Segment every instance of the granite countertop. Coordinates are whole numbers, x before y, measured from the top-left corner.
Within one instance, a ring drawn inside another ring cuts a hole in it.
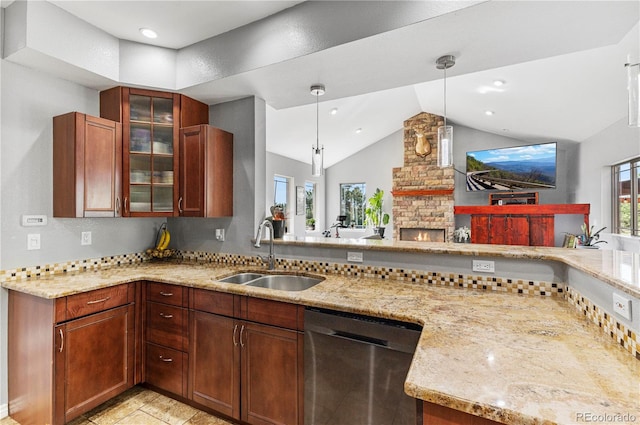
[[[257,270],[251,267],[233,267],[217,264],[167,262],[117,267],[2,283],[3,287],[50,299],[131,281],[150,280],[320,307],[354,312],[418,323],[424,327],[405,385],[405,391],[413,397],[509,424],[571,423],[598,422],[640,423],[640,363],[581,317],[561,298],[483,292],[361,277],[357,278],[329,274],[321,284],[300,292],[290,292],[223,283],[215,281],[241,270]]]
[[[551,247],[537,247],[508,245],[422,242],[340,238],[327,238],[315,237],[295,238],[286,236],[282,239],[276,239],[275,244],[310,247],[333,248],[345,248],[352,247],[361,250],[400,252],[413,252],[429,254],[442,254],[483,257],[499,257],[519,259],[529,259],[553,261],[565,264],[594,277],[636,297],[640,297],[640,253],[603,249],[574,249]]]

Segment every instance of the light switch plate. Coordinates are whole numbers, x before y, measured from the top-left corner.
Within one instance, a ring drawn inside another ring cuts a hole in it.
[[[616,293],[613,293],[613,306],[614,312],[627,319],[627,320],[631,320],[631,300],[620,295]]]
[[[91,245],[92,243],[92,233],[90,232],[82,232],[81,235],[81,245]]]
[[[223,228],[218,228],[220,229],[215,229],[215,237],[217,241],[224,241],[225,239],[225,229]]]
[[[41,249],[41,241],[40,234],[28,234],[27,237],[27,250],[37,250]]]

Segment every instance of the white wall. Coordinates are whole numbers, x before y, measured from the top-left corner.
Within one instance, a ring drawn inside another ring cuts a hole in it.
[[[327,223],[325,216],[325,176],[315,177],[311,175],[311,165],[306,163],[287,158],[277,154],[267,152],[265,188],[265,207],[264,212],[265,216],[270,216],[270,208],[273,204],[273,178],[275,174],[292,178],[290,187],[291,197],[290,201],[291,207],[291,213],[287,220],[287,229],[289,233],[298,237],[303,237],[307,235],[318,236],[325,227]],[[316,184],[316,232],[307,232],[305,228],[306,224],[306,217],[304,213],[300,215],[296,215],[295,195],[296,186],[304,186],[306,182],[312,182]],[[293,220],[293,226],[290,224]]]
[[[383,208],[391,217],[385,231],[385,239],[393,239],[393,224],[392,209],[393,201],[391,193],[392,187],[392,168],[403,166],[403,130],[398,130],[385,138],[336,164],[326,170],[326,212],[327,222],[329,226],[335,222],[335,218],[340,214],[340,183],[365,183],[367,200],[378,188],[384,191]],[[359,237],[372,234],[372,230],[358,230],[340,229],[340,237]]]
[[[607,226],[610,231],[612,225],[611,206],[611,166],[629,159],[640,156],[640,129],[627,126],[627,116],[599,133],[581,143],[578,158],[576,173],[578,177],[576,183],[576,203],[591,203],[591,223],[601,227]]]

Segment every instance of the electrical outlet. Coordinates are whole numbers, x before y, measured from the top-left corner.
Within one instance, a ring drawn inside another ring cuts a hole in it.
[[[361,252],[348,252],[347,255],[347,261],[350,262],[357,262],[362,263],[363,261],[363,253]]]
[[[495,262],[493,261],[481,260],[472,260],[472,269],[474,272],[478,272],[495,273]]]
[[[28,234],[27,237],[27,250],[37,250],[41,249],[41,241],[40,234]]]
[[[92,243],[92,233],[90,232],[82,232],[81,235],[81,245],[91,245]]]
[[[631,320],[631,300],[620,295],[616,293],[613,293],[613,308],[614,312],[627,319],[627,320]]]
[[[219,229],[215,229],[215,237],[217,241],[224,241],[225,239],[225,229],[223,228]]]

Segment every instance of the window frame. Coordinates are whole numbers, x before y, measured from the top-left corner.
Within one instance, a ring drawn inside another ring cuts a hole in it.
[[[367,199],[366,186],[366,182],[356,182],[354,183],[339,183],[339,193],[340,211],[340,215],[347,215],[347,222],[344,223],[348,228],[365,231],[366,227],[366,217],[365,212]],[[343,186],[362,186],[362,198],[363,196],[361,213],[362,223],[358,225],[356,219],[356,224],[352,224],[349,219],[349,214],[345,210],[346,206],[343,197]]]
[[[640,236],[640,222],[638,200],[640,197],[640,156],[626,161],[616,164],[611,167],[612,173],[612,215],[613,233],[631,236]],[[620,195],[619,191],[620,185],[620,168],[629,166],[629,194],[630,216],[630,222],[628,232],[626,228],[621,228],[620,217]]]

